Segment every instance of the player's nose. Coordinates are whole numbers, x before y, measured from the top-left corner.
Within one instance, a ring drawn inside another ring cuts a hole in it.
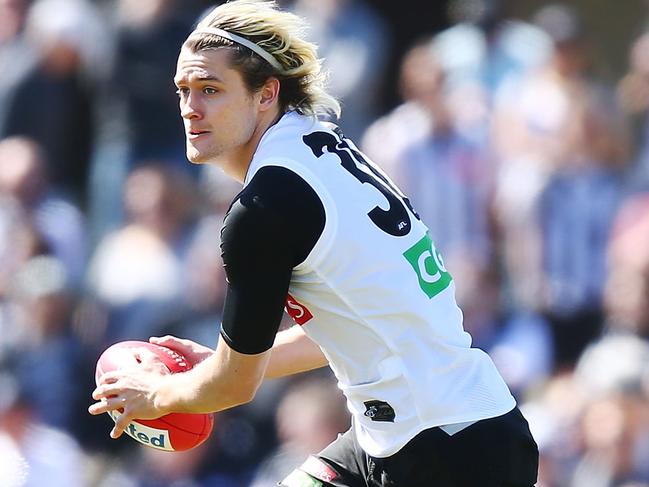
[[[189,120],[193,120],[202,118],[202,113],[199,107],[197,101],[193,97],[189,96],[185,102],[181,103],[180,109],[182,118]]]

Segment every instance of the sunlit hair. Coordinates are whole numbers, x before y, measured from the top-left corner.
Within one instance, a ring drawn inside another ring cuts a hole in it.
[[[234,0],[216,7],[203,18],[183,46],[193,52],[224,47],[232,50],[231,65],[242,74],[244,81],[251,92],[259,90],[270,77],[276,77],[280,82],[279,104],[283,111],[294,110],[305,115],[334,115],[339,117],[341,110],[339,102],[326,89],[327,73],[322,70],[321,60],[317,58],[317,47],[304,39],[305,20],[293,14],[280,10],[274,1],[244,0]],[[246,47],[214,34],[199,32],[204,28],[218,28],[253,42],[275,58],[281,66],[281,71]]]

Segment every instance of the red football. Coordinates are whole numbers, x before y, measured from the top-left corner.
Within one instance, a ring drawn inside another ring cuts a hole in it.
[[[196,447],[208,438],[213,428],[213,414],[208,414],[171,413],[154,420],[133,420],[124,432],[142,444],[154,448],[169,451],[182,451]],[[144,347],[155,353],[172,373],[178,373],[190,370],[193,366],[182,355],[168,348],[142,341],[124,341],[112,345],[105,350],[97,361],[95,378],[97,383],[104,373],[134,363],[136,350]],[[111,411],[109,414],[114,421],[118,416],[119,412]]]

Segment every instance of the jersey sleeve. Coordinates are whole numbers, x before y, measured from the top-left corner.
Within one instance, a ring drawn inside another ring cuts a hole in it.
[[[221,241],[221,250],[228,285],[226,295],[221,331],[221,335],[231,348],[238,352],[248,354],[259,354],[271,348],[282,318],[293,268],[305,260],[323,232],[325,223],[325,213],[323,205],[317,194],[300,176],[286,168],[275,166],[268,166],[260,169],[246,187],[235,199],[225,217]]]

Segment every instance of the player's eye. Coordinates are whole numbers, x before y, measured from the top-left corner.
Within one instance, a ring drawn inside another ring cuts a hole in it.
[[[187,95],[189,93],[189,89],[185,87],[180,87],[176,90],[176,94],[180,97],[183,97]]]
[[[208,86],[203,88],[203,93],[207,95],[213,95],[219,92],[218,91],[218,90],[212,87],[211,87]]]

